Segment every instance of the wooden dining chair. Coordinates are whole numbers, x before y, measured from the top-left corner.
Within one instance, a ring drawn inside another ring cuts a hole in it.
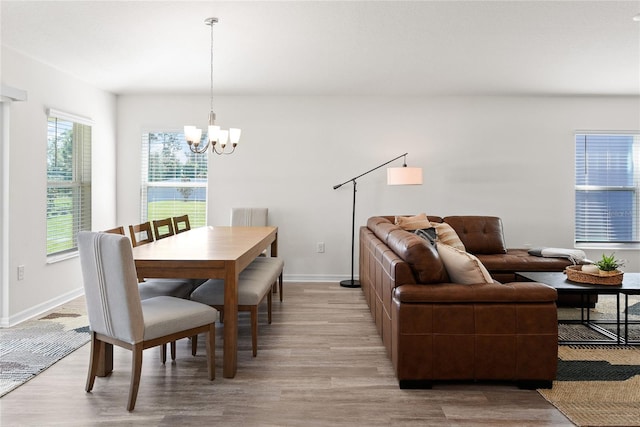
[[[152,221],[155,239],[158,240],[171,236],[175,234],[174,229],[172,218],[164,218],[166,219],[154,220]]]
[[[129,229],[131,241],[134,248],[140,245],[150,243],[154,241],[154,237],[152,233],[151,224],[149,221],[139,224],[129,225]]]
[[[117,234],[121,235],[125,235],[125,231],[123,226],[119,226],[106,230],[103,231],[104,233]]]
[[[189,216],[185,214],[185,215],[173,217],[174,230],[176,234],[181,233],[187,231],[191,229],[190,225]]]
[[[127,410],[132,412],[136,402],[142,365],[143,350],[149,348],[201,333],[206,333],[206,339],[208,378],[212,381],[215,377],[215,321],[217,314],[216,310],[207,305],[183,299],[165,296],[141,300],[138,292],[136,269],[129,240],[125,236],[113,234],[82,231],[77,234],[85,297],[91,333],[91,352],[89,369],[85,389],[88,393],[92,390],[98,370],[100,352],[105,343],[116,345],[132,351],[132,368]]]

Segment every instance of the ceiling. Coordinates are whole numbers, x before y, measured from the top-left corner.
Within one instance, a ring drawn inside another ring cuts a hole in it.
[[[204,24],[205,17],[216,16],[220,21],[214,28],[215,69],[214,86],[215,94],[238,95],[488,95],[640,95],[640,22],[632,20],[640,11],[639,1],[258,1],[1,1],[2,44],[108,91],[120,94],[153,93],[209,93],[210,27]]]

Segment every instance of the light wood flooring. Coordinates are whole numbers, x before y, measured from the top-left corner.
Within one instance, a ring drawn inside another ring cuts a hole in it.
[[[248,313],[240,313],[238,372],[234,379],[222,378],[222,342],[220,324],[217,332],[216,379],[210,383],[206,378],[204,336],[199,341],[199,352],[196,358],[191,356],[188,340],[178,342],[177,361],[161,365],[157,348],[145,350],[141,382],[135,410],[130,414],[125,410],[130,376],[130,353],[117,347],[114,351],[114,371],[110,377],[97,379],[92,393],[85,393],[84,389],[90,346],[85,345],[27,383],[0,399],[0,426],[81,426],[104,425],[169,426],[217,425],[224,426],[530,426],[559,425],[572,426],[571,422],[535,391],[521,390],[510,384],[440,384],[430,390],[399,390],[391,364],[373,324],[361,290],[342,288],[336,283],[285,283],[284,301],[274,298],[272,325],[266,324],[266,306],[261,306],[257,358],[252,358]]]

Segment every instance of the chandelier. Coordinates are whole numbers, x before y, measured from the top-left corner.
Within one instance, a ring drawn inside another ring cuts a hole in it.
[[[205,24],[211,27],[210,69],[210,110],[208,118],[208,123],[206,143],[201,146],[202,134],[202,129],[190,125],[184,126],[184,135],[191,151],[195,153],[201,154],[206,152],[211,145],[211,152],[220,155],[233,153],[240,139],[241,129],[235,128],[231,128],[228,130],[223,130],[215,124],[216,115],[213,110],[213,28],[214,24],[218,22],[218,18],[214,17],[210,17],[205,20]],[[231,145],[231,149],[226,152],[229,141]]]

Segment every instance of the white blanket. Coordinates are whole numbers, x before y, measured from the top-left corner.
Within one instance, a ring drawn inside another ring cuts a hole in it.
[[[584,251],[576,249],[560,248],[545,247],[541,248],[535,248],[528,251],[531,255],[544,257],[565,258],[569,259],[573,264],[583,264],[592,263],[590,260],[586,259],[586,255]]]

